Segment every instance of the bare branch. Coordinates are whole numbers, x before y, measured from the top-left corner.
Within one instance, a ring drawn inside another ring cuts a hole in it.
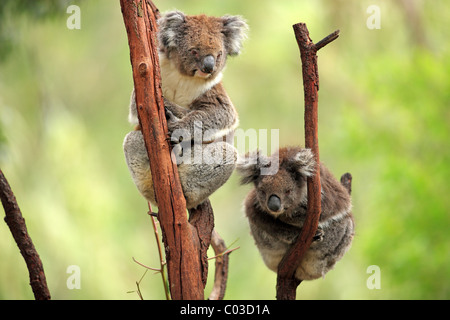
[[[342,175],[340,179],[341,184],[345,187],[349,194],[351,194],[352,190],[352,175],[350,173],[346,173]]]
[[[217,232],[213,229],[212,236],[211,245],[216,255],[215,270],[215,274],[214,285],[208,299],[211,300],[223,300],[225,293],[227,280],[228,276],[228,272],[229,254],[232,251],[226,252],[227,248],[225,242]]]
[[[336,30],[336,31],[332,33],[326,37],[315,44],[315,47],[316,51],[320,50],[321,48],[325,46],[339,37],[340,30]]]
[[[147,266],[142,263],[138,261],[133,257],[132,256],[132,260],[139,265],[149,270],[155,271],[161,273],[162,271],[162,269],[160,268],[154,268]]]
[[[277,282],[277,299],[282,300],[292,300],[296,298],[296,288],[302,282],[295,278],[295,272],[302,260],[304,255],[309,248],[318,226],[321,210],[320,160],[319,156],[318,133],[318,100],[319,80],[317,64],[317,51],[338,37],[339,31],[334,32],[316,44],[313,43],[309,35],[309,31],[304,23],[299,23],[293,26],[295,35],[300,51],[301,56],[305,106],[304,120],[305,124],[305,147],[311,149],[314,155],[317,165],[313,177],[308,177],[307,182],[307,209],[306,218],[301,231],[296,242],[284,256],[278,267]]]
[[[11,188],[2,171],[0,169],[0,196],[5,212],[5,220],[15,240],[26,263],[29,273],[30,283],[36,300],[50,300],[51,296],[47,286],[45,274],[41,260],[28,233],[26,224]]]

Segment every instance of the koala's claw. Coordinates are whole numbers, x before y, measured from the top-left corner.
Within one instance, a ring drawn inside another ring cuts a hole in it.
[[[172,146],[179,144],[183,141],[183,137],[178,137],[180,138],[171,137],[173,136],[169,133],[168,133],[166,138],[165,140],[169,142]]]
[[[169,128],[169,132],[168,132],[165,140],[169,142],[172,146],[174,145],[181,144],[179,143],[183,142],[183,136],[179,136],[173,135],[170,129]]]
[[[166,120],[169,122],[175,122],[179,120],[179,118],[178,118],[166,107],[165,106],[165,110]]]
[[[324,233],[322,229],[318,229],[316,232],[316,233],[313,238],[313,242],[322,241],[323,239]]]

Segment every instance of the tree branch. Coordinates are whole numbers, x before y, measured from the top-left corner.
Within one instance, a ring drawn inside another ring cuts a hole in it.
[[[316,51],[320,50],[321,48],[325,46],[339,37],[340,30],[336,30],[336,31],[332,33],[326,37],[315,44],[315,47]]]
[[[50,300],[51,296],[47,286],[46,279],[42,263],[27,230],[26,224],[11,188],[2,171],[0,169],[0,198],[5,211],[5,220],[26,263],[29,272],[30,284],[36,300]]]
[[[207,252],[209,247],[211,243],[211,237],[214,226],[214,216],[212,207],[210,203],[209,199],[207,199],[197,207],[189,210],[189,222],[195,229],[195,237],[199,240],[200,248],[201,270],[202,280],[203,286],[206,286],[207,279],[208,273],[208,261]]]
[[[346,173],[342,175],[340,179],[341,184],[345,187],[349,194],[351,195],[352,187],[352,175],[350,173]]]
[[[231,251],[226,252],[227,247],[224,241],[218,233],[214,229],[212,233],[212,238],[211,245],[216,255],[215,268],[215,272],[214,285],[208,299],[211,300],[223,300],[225,293],[228,274],[229,255]]]
[[[156,43],[156,16],[159,12],[150,0],[120,0],[124,23],[127,31],[136,97],[136,102],[139,120],[150,162],[150,167],[159,211],[158,215],[165,245],[168,275],[172,300],[191,299],[203,299],[204,295],[203,290],[202,274],[199,250],[200,246],[195,228],[187,222],[186,205],[178,175],[177,166],[171,162],[170,148],[166,138],[168,133],[162,96],[158,54]]]
[[[295,243],[285,255],[279,265],[277,279],[277,300],[292,300],[296,298],[296,288],[302,282],[295,278],[295,272],[301,262],[304,255],[309,248],[318,226],[321,210],[321,194],[318,135],[318,100],[319,80],[317,64],[317,51],[338,37],[339,31],[334,32],[316,44],[313,43],[309,36],[309,32],[305,23],[298,23],[293,26],[295,35],[300,51],[301,56],[305,106],[305,112],[304,116],[305,126],[305,147],[310,148],[314,155],[316,164],[316,169],[313,177],[307,179],[307,214],[300,234]]]

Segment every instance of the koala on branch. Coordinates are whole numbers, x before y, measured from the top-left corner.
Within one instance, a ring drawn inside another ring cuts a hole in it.
[[[279,150],[269,157],[262,155],[258,152],[247,155],[237,166],[237,170],[242,177],[242,184],[253,183],[254,187],[247,196],[245,200],[245,212],[249,222],[251,233],[259,250],[264,262],[268,268],[276,272],[279,264],[287,251],[295,242],[300,232],[306,217],[307,203],[307,188],[306,179],[314,173],[316,164],[312,152],[308,149],[303,149],[299,147],[287,147]],[[298,280],[312,280],[324,276],[346,252],[350,248],[354,233],[354,225],[350,195],[346,188],[337,181],[326,167],[321,162],[320,167],[321,191],[321,212],[318,229],[311,245],[294,274]],[[278,170],[262,176],[263,169],[273,165],[275,161],[278,165]]]
[[[237,157],[237,151],[232,144],[234,132],[239,123],[237,112],[221,83],[223,70],[225,66],[227,57],[239,54],[248,27],[245,21],[239,16],[212,17],[203,15],[189,16],[179,11],[169,11],[158,19],[158,40],[162,87],[170,140],[174,144],[172,159],[177,161],[179,176],[188,209],[197,207],[228,180],[234,170]],[[124,149],[126,161],[133,179],[140,193],[150,202],[157,205],[148,159],[141,131],[138,126],[135,131],[128,133],[124,140]],[[129,111],[129,122],[138,125],[135,95],[133,89]]]

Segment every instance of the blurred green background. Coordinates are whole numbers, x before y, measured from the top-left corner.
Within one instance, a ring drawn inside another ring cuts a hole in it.
[[[249,21],[250,32],[241,55],[228,61],[224,83],[240,115],[242,129],[279,129],[280,145],[303,145],[303,93],[300,56],[291,25],[305,21],[315,42],[337,29],[341,30],[340,38],[319,52],[319,123],[320,157],[338,177],[347,170],[353,174],[353,200],[356,234],[352,248],[325,278],[300,284],[297,299],[450,299],[449,221],[450,197],[450,50],[448,21],[450,5],[447,1],[359,1],[271,1],[173,0],[155,2],[161,11],[177,8],[188,14],[205,13],[209,15],[241,14]],[[132,82],[128,43],[118,0],[76,1],[2,1],[0,6],[0,165],[14,192],[35,245],[42,258],[52,299],[137,299],[136,283],[146,270],[132,261],[132,257],[153,268],[159,265],[156,245],[146,203],[139,195],[128,173],[122,150],[122,139],[131,128],[127,121],[128,105]],[[276,275],[265,267],[250,236],[242,205],[250,186],[240,186],[234,174],[227,184],[212,196],[216,228],[228,244],[241,247],[231,254],[226,299],[275,299]],[[0,224],[0,299],[33,299],[25,264],[6,224]],[[148,271],[140,285],[144,299],[165,299],[160,277]],[[67,289],[67,267],[77,264],[81,271],[81,289]],[[65,22],[72,15],[65,10],[73,3],[81,8],[81,29],[68,29]],[[369,29],[366,24],[372,13],[366,11],[373,3],[380,8],[381,29]],[[379,266],[381,289],[370,289],[367,285],[370,265]],[[206,297],[210,292],[214,267],[211,261]]]

